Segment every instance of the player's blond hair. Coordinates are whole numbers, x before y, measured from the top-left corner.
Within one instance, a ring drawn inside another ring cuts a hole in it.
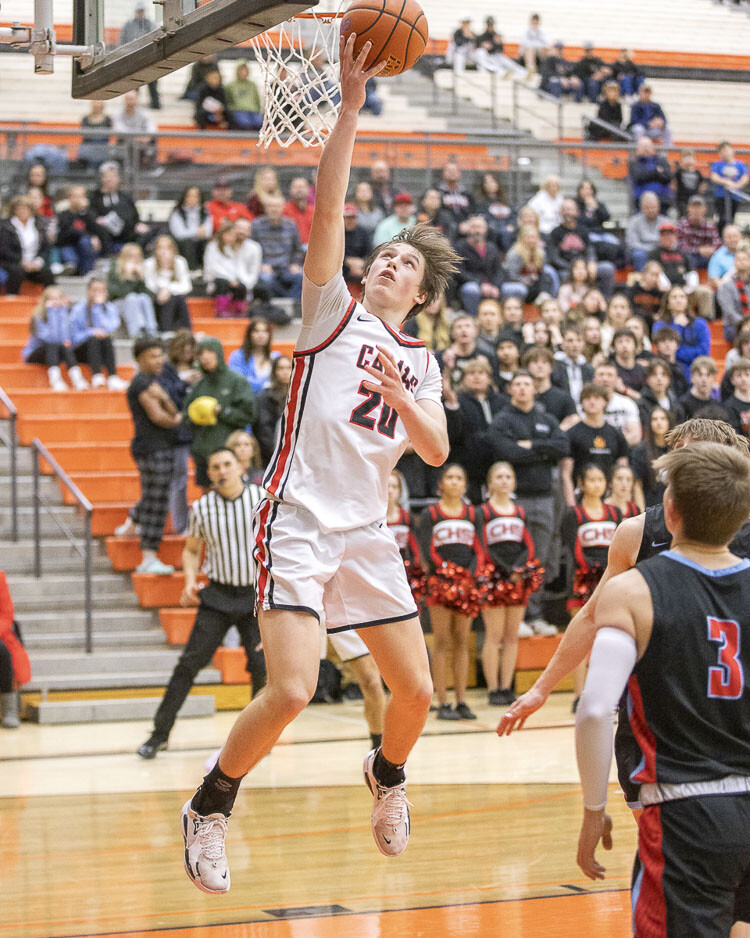
[[[700,418],[692,418],[674,427],[666,434],[665,443],[669,449],[674,449],[679,446],[702,442],[716,443],[731,447],[746,456],[750,456],[750,444],[746,438],[739,435],[726,421]]]
[[[728,543],[750,514],[750,460],[740,452],[729,446],[713,442],[697,442],[666,454],[654,462],[656,472],[665,474],[668,492],[682,521],[684,537],[697,542],[714,546],[720,546]]]
[[[375,247],[366,260],[364,270],[365,277],[375,260],[383,251],[396,244],[408,244],[419,252],[424,260],[424,274],[420,287],[426,299],[420,304],[415,304],[406,316],[405,321],[412,318],[425,309],[438,297],[445,292],[452,278],[459,270],[460,257],[453,248],[449,240],[439,231],[431,225],[423,223],[404,229],[389,241]]]

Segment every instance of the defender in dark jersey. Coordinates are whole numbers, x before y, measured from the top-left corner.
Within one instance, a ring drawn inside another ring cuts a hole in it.
[[[728,447],[702,442],[663,456],[655,465],[667,475],[663,517],[672,538],[671,549],[616,577],[603,588],[596,610],[595,635],[586,687],[577,712],[576,742],[585,809],[578,850],[578,866],[592,879],[603,878],[604,870],[594,856],[600,837],[608,841],[612,823],[604,812],[612,750],[612,711],[627,684],[629,720],[642,755],[635,773],[644,807],[639,823],[639,847],[632,888],[635,938],[726,938],[733,924],[737,895],[750,878],[750,699],[745,692],[746,674],[750,673],[750,560],[738,558],[727,546],[750,512],[750,460]]]

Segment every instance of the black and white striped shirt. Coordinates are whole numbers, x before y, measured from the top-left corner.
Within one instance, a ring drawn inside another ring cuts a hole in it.
[[[233,586],[252,587],[254,583],[253,562],[253,528],[252,519],[254,507],[266,494],[255,483],[244,486],[243,493],[233,500],[226,499],[214,491],[210,491],[194,503],[190,511],[189,536],[203,540],[206,548],[203,570],[211,581]]]

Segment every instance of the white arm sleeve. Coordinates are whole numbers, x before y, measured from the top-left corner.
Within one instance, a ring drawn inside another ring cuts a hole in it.
[[[606,805],[609,774],[613,748],[613,718],[623,691],[637,660],[636,640],[621,629],[604,627],[597,632],[591,654],[585,688],[579,702],[576,715],[576,754],[583,792],[584,806],[590,810],[602,810]]]

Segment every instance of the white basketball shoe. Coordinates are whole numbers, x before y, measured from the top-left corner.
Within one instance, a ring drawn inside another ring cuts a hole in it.
[[[182,831],[185,844],[184,862],[186,873],[198,889],[208,894],[223,894],[230,890],[230,876],[225,851],[225,841],[227,830],[227,817],[219,812],[206,816],[199,815],[192,809],[190,800],[183,806],[181,818]]]
[[[372,749],[365,758],[363,768],[365,782],[373,796],[373,807],[371,817],[371,828],[377,847],[383,855],[391,857],[397,856],[404,852],[408,844],[410,829],[409,803],[405,793],[406,785],[405,781],[399,785],[388,788],[377,782],[373,772],[373,765],[378,749]]]

